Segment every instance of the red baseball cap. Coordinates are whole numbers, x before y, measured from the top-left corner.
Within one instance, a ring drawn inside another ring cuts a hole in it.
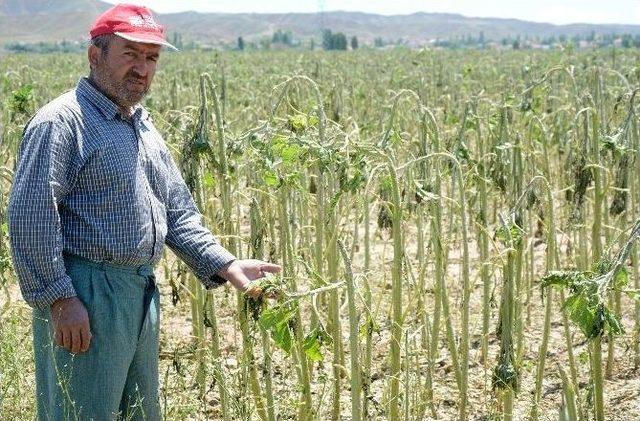
[[[105,12],[96,19],[90,31],[91,38],[108,34],[114,34],[130,41],[144,43],[157,44],[169,47],[175,50],[178,49],[165,40],[165,36],[164,27],[156,22],[151,12],[148,8],[141,6],[129,4],[118,4]]]

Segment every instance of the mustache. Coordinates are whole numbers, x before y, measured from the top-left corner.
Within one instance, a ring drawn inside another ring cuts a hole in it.
[[[132,70],[130,70],[130,71],[126,73],[125,77],[134,80],[139,81],[146,82],[147,78],[148,77],[143,76],[136,72]]]

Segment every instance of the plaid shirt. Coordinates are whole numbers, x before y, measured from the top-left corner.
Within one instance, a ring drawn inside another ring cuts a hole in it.
[[[47,308],[57,299],[75,296],[75,290],[65,270],[63,252],[94,260],[130,266],[156,263],[161,259],[165,242],[190,268],[208,289],[225,282],[215,274],[235,257],[222,247],[202,224],[201,217],[189,191],[171,155],[145,109],[138,105],[130,121],[121,118],[116,105],[83,77],[75,89],[62,95],[40,109],[26,127],[21,146],[8,209],[11,247],[14,265],[25,300],[34,307]]]

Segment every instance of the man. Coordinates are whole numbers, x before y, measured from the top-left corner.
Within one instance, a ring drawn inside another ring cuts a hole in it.
[[[208,289],[228,281],[240,291],[247,291],[251,281],[280,270],[280,266],[255,260],[238,260],[222,247],[201,223],[201,217],[171,155],[144,108],[139,104],[151,85],[162,46],[173,47],[165,40],[163,27],[159,26],[148,9],[131,5],[117,5],[98,17],[91,31],[92,42],[88,49],[90,76],[80,80],[76,88],[42,107],[25,128],[9,205],[9,226],[14,264],[25,300],[34,308],[33,326],[38,410],[39,420],[89,419],[106,420],[121,416],[126,418],[160,420],[158,400],[158,336],[159,298],[152,267],[160,260],[165,242],[194,272]],[[251,287],[251,294],[260,294],[259,290]]]

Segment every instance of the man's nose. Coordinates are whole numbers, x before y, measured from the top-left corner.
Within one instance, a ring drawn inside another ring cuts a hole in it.
[[[134,65],[132,69],[134,73],[138,76],[142,77],[146,77],[149,70],[149,64],[146,59],[143,56],[142,58],[138,58],[134,63]]]

